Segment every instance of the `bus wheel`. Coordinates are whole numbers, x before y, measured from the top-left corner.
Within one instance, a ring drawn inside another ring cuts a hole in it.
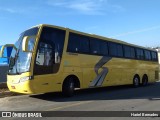
[[[64,81],[62,91],[63,95],[64,95],[68,97],[70,97],[74,95],[74,81],[72,77],[69,78]]]
[[[148,82],[148,78],[147,75],[144,75],[142,79],[142,86],[147,86]]]
[[[135,76],[133,80],[133,85],[135,88],[139,87],[140,83],[140,81],[139,76]]]

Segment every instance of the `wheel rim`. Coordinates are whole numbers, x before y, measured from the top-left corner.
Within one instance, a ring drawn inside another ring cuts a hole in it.
[[[147,85],[147,80],[146,77],[143,81],[143,85]]]
[[[139,79],[136,77],[134,80],[134,85],[137,86],[139,85]]]
[[[72,81],[70,84],[70,90],[73,90],[74,88],[74,83]]]

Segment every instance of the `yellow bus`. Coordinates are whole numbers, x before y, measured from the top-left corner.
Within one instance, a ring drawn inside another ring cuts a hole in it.
[[[75,89],[84,89],[88,88],[101,87],[122,85],[133,84],[134,87],[145,86],[149,83],[154,82],[158,80],[158,56],[156,51],[135,45],[130,44],[122,41],[113,39],[91,34],[84,33],[66,28],[52,25],[40,24],[42,25],[35,26],[21,33],[19,38],[15,45],[9,44],[6,45],[1,48],[1,57],[6,57],[3,54],[4,49],[11,46],[14,47],[11,54],[8,73],[7,76],[7,84],[10,91],[15,92],[27,94],[36,94],[52,92],[61,92],[67,96],[72,96]]]

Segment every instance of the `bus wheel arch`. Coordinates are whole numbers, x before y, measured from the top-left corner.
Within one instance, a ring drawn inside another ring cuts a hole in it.
[[[71,75],[67,76],[63,82],[62,89],[63,96],[64,95],[69,97],[74,95],[74,92],[75,88],[80,88],[80,82],[78,77],[74,75]]]
[[[133,78],[133,85],[135,88],[139,87],[140,83],[140,76],[137,74],[135,74]]]
[[[147,86],[148,82],[148,78],[147,74],[144,74],[142,78],[142,86]]]

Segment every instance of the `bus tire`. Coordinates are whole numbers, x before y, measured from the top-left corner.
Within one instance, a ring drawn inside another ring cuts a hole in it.
[[[70,77],[66,79],[63,84],[62,92],[64,96],[69,97],[73,96],[74,94],[74,87],[75,89],[74,85],[74,81],[72,77]]]
[[[138,75],[136,75],[133,79],[133,85],[135,88],[139,87],[140,83],[140,79]]]
[[[142,86],[147,86],[148,84],[148,79],[147,75],[143,75],[142,82]]]

